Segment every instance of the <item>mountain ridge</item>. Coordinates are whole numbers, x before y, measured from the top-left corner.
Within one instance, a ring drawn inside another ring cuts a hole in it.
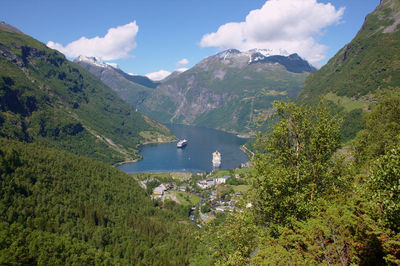
[[[345,96],[360,99],[369,94],[373,94],[377,91],[388,88],[397,88],[400,84],[400,69],[399,65],[400,59],[400,4],[395,1],[389,0],[382,0],[377,8],[370,14],[365,19],[364,23],[358,33],[350,43],[346,45],[318,71],[312,74],[306,81],[304,90],[299,94],[299,101],[309,103],[315,103],[319,97],[330,93],[334,93],[338,96]]]
[[[234,49],[229,49],[204,59],[191,68],[182,73],[166,79],[138,106],[138,110],[164,123],[179,123],[204,126],[241,134],[250,134],[256,130],[258,120],[267,117],[272,110],[272,101],[289,97],[294,99],[302,87],[305,77],[311,72],[317,70],[296,54],[286,56],[280,55],[286,52],[282,50],[277,52],[271,50],[255,49],[244,52]]]
[[[138,145],[145,142],[164,140],[173,140],[172,133],[162,125],[134,111],[132,107],[121,100],[113,91],[94,76],[79,66],[69,61],[59,52],[51,49],[29,36],[16,31],[4,30],[0,27],[0,86],[1,90],[0,101],[0,136],[31,142],[33,141],[45,143],[50,146],[112,163],[128,160],[138,159]]]
[[[297,102],[316,106],[321,98],[327,100],[333,108],[344,120],[342,131],[343,139],[347,141],[354,138],[363,127],[363,117],[379,99],[381,94],[385,94],[388,90],[400,90],[400,2],[391,0],[382,0],[375,10],[367,15],[361,28],[351,42],[346,45],[320,69],[312,74],[306,79],[304,88],[297,98]]]
[[[117,67],[109,63],[106,63],[95,57],[91,57],[79,56],[74,61],[74,62],[93,74],[101,80],[108,86],[118,93],[118,95],[127,102],[130,103],[136,107],[139,104],[149,95],[154,88],[158,86],[159,82],[155,82],[144,76],[134,75],[127,74]]]

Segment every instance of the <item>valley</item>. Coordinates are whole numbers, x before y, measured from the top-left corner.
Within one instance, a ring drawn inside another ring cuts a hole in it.
[[[0,265],[400,265],[400,3],[396,0],[380,0],[375,9],[367,15],[358,33],[319,69],[310,64],[325,55],[325,41],[331,45],[339,43],[342,33],[324,39],[328,26],[341,30],[352,25],[352,17],[369,2],[346,1],[346,6],[310,0],[265,0],[259,10],[247,2],[226,5],[224,1],[197,3],[190,1],[178,8],[174,3],[107,5],[94,7],[90,1],[77,4],[81,9],[67,3],[56,10],[45,0],[39,10],[29,2],[17,6],[19,10],[33,9],[18,17],[24,31],[0,21]],[[137,60],[140,69],[164,62],[164,56],[177,71],[162,70],[144,75],[125,72],[130,62]],[[185,43],[200,32],[195,49],[209,49],[193,64]],[[105,27],[111,18],[118,26],[110,26],[106,33],[80,33],[87,27]],[[53,38],[45,44],[23,32],[45,32]],[[195,28],[189,10],[203,15]],[[117,20],[128,15],[138,19],[123,25]],[[46,27],[40,27],[30,13],[47,22]],[[8,15],[16,12],[12,2],[5,4]],[[57,39],[49,33],[55,28],[64,34]],[[179,47],[175,54],[163,52],[173,46]],[[42,13],[42,9],[50,15],[54,26]],[[242,12],[234,17],[230,12],[237,8]],[[186,139],[187,143],[178,148],[177,141]],[[213,19],[218,12],[218,23]]]
[[[212,152],[219,151],[222,155],[222,163],[218,169],[227,169],[236,168],[238,165],[247,163],[250,158],[240,149],[248,140],[239,138],[232,134],[225,132],[207,128],[174,124],[167,125],[171,132],[181,140],[186,139],[188,142],[186,146],[182,148],[177,148],[177,142],[147,145],[141,146],[141,151],[139,154],[143,159],[137,162],[124,164],[117,168],[127,173],[154,172],[166,172],[170,171],[181,172],[203,173],[207,171],[210,172],[213,170],[212,162]]]

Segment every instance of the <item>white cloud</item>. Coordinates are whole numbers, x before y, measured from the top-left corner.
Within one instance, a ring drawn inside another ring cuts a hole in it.
[[[325,54],[327,47],[319,43],[315,38],[316,35],[320,35],[330,25],[340,22],[344,12],[344,7],[337,9],[329,3],[325,4],[316,2],[318,0],[270,0],[265,2],[261,9],[252,10],[246,17],[244,22],[231,22],[223,25],[215,32],[204,35],[201,40],[200,45],[206,47],[235,48],[241,50],[247,50],[255,48],[284,49],[291,53],[298,53],[312,63],[317,63],[325,58]]]
[[[160,70],[160,71],[149,73],[144,76],[146,76],[152,80],[155,81],[159,81],[165,78],[171,74],[171,72],[164,70]]]
[[[177,62],[176,62],[175,66],[176,64],[176,67],[185,67],[189,62],[189,60],[185,58],[182,59]]]
[[[114,28],[110,28],[104,37],[95,37],[90,39],[83,37],[64,46],[58,43],[50,41],[47,44],[48,47],[58,50],[66,55],[67,57],[74,58],[80,55],[97,57],[103,60],[112,60],[130,57],[129,52],[136,48],[136,36],[139,28],[134,20],[133,22]]]
[[[188,70],[190,68],[179,68],[174,71],[180,72],[184,72]]]

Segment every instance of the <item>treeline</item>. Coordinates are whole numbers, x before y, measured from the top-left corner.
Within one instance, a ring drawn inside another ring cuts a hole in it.
[[[151,201],[133,178],[101,162],[47,148],[39,144],[29,144],[0,138],[0,235],[0,265],[18,264],[27,264],[56,265],[67,264],[90,265],[132,264],[139,265],[182,265],[188,263],[194,245],[192,232],[195,226],[187,222],[187,217],[180,214],[178,205],[169,203],[158,208],[159,203]]]
[[[342,147],[340,140],[341,119],[331,115],[327,104],[322,102],[315,110],[307,106],[280,102],[275,102],[277,123],[272,127],[270,133],[260,134],[257,139],[258,152],[254,159],[254,171],[250,180],[252,187],[242,205],[243,211],[230,216],[223,224],[209,226],[205,235],[202,239],[204,249],[200,250],[195,258],[196,263],[202,263],[224,265],[315,265],[323,264],[348,265],[352,264],[365,265],[400,265],[400,93],[393,92],[381,97],[380,101],[365,118],[364,128],[350,145]]]

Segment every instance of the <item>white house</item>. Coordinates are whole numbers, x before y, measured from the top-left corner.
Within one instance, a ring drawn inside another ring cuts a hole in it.
[[[214,178],[214,184],[216,185],[226,183],[227,180],[231,178],[230,176],[225,176],[218,178]]]
[[[154,188],[153,193],[155,195],[160,195],[162,196],[167,189],[165,185],[163,184],[159,185],[158,187]]]

